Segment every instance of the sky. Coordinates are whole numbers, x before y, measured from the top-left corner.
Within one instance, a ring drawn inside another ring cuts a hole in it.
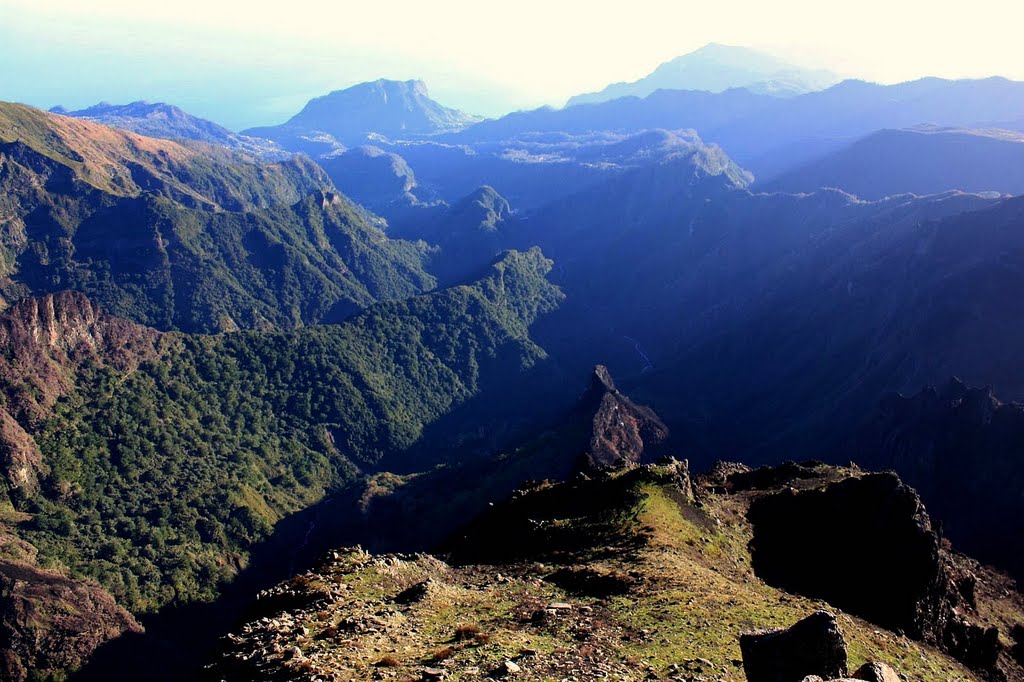
[[[870,0],[676,1],[482,0],[278,0],[274,2],[219,0],[0,0],[0,100],[19,101],[46,108],[59,104],[77,109],[103,100],[120,103],[142,99],[170,102],[234,129],[284,122],[312,97],[374,78],[424,79],[434,99],[469,112],[490,116],[543,105],[561,106],[570,95],[601,89],[611,82],[637,80],[663,62],[712,42],[763,49],[801,64],[871,81],[891,83],[927,76],[957,78],[999,75],[1024,81],[1024,51],[1020,47],[1020,26],[1024,25],[1024,3],[1007,0],[975,0],[968,5],[942,0]]]

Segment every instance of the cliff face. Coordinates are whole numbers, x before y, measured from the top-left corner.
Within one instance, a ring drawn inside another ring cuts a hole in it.
[[[74,580],[58,573],[35,566],[31,562],[0,559],[0,679],[12,682],[27,680],[30,674],[39,676],[77,668],[85,662],[95,649],[108,640],[129,632],[141,632],[142,628],[128,612],[116,604],[112,596],[95,584]]]
[[[939,647],[977,670],[993,670],[1001,653],[997,629],[978,626],[964,614],[978,609],[974,593],[977,576],[958,567],[954,556],[944,548],[917,493],[889,472],[846,479],[821,488],[799,491],[791,488],[756,500],[748,512],[754,531],[751,547],[754,571],[768,582],[796,592],[820,598],[882,626]],[[845,557],[851,553],[866,560],[855,561]]]
[[[63,292],[19,301],[0,317],[0,348],[5,349],[0,359],[0,474],[12,493],[30,495],[39,489],[39,476],[47,470],[39,449],[29,431],[49,415],[56,401],[74,388],[77,369],[87,364],[97,366],[109,365],[120,371],[127,371],[146,358],[155,356],[158,332],[126,321],[105,316],[81,293]]]
[[[891,395],[883,400],[875,413],[862,428],[850,456],[873,468],[892,468],[920,492],[933,515],[940,521],[943,532],[965,551],[982,560],[1008,569],[1020,578],[1024,576],[1024,558],[1019,550],[1024,542],[1024,502],[1019,494],[1024,487],[1024,405],[1000,402],[989,388],[971,388],[954,378],[939,388],[927,388],[912,396]]]

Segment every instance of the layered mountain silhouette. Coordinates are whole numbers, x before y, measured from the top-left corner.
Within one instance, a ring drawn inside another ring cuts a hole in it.
[[[906,130],[885,130],[874,133],[844,148],[788,172],[764,185],[762,189],[795,192],[811,192],[823,187],[839,188],[866,199],[878,199],[901,193],[934,194],[950,190],[1024,194],[1024,133],[999,130],[969,130],[952,128],[920,127]]]
[[[578,95],[569,99],[567,106],[601,102],[626,97],[645,97],[658,90],[692,90],[719,92],[735,88],[743,88],[755,93],[781,97],[792,96],[823,89],[836,83],[841,79],[825,69],[816,70],[800,67],[766,53],[745,48],[712,43],[688,54],[678,57],[662,64],[650,74],[634,82],[612,84],[599,92]]]
[[[382,80],[360,84],[313,99],[297,114],[282,125],[249,129],[244,133],[251,136],[271,139],[288,149],[312,154],[325,153],[342,145],[347,146],[362,144],[370,135],[379,135],[387,138],[423,136],[465,128],[479,118],[444,106],[430,98],[426,85],[421,81],[396,81]]]
[[[497,120],[483,122],[449,138],[454,142],[484,143],[529,133],[614,131],[625,133],[654,128],[673,130],[694,129],[705,140],[721,145],[729,155],[764,181],[883,129],[900,129],[923,125],[974,129],[997,128],[1016,129],[1024,102],[1024,84],[1000,78],[976,80],[948,80],[929,78],[893,85],[884,85],[848,80],[820,91],[783,99],[736,89],[717,93],[702,91],[657,91],[642,99],[628,98],[570,107],[561,110],[545,109],[510,114]]]

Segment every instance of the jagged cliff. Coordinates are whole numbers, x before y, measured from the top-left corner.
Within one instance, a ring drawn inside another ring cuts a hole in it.
[[[594,370],[591,386],[581,400],[580,411],[585,414],[591,414],[591,431],[586,456],[589,463],[598,468],[627,464],[640,464],[646,455],[648,461],[657,456],[659,449],[668,438],[668,429],[657,415],[651,409],[636,404],[618,390],[606,367],[599,365]]]

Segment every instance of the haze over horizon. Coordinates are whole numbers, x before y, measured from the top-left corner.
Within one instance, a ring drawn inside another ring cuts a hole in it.
[[[297,0],[285,6],[230,3],[215,5],[186,0],[168,5],[140,5],[119,0],[51,0],[43,6],[24,0],[0,0],[0,56],[2,97],[46,108],[60,104],[77,109],[104,100],[119,103],[143,99],[170,102],[235,129],[282,122],[312,97],[375,78],[423,79],[438,100],[471,113],[492,116],[543,105],[561,106],[570,96],[643,77],[663,62],[712,42],[760,49],[809,67],[830,69],[844,76],[891,84],[926,76],[969,79],[996,75],[1024,80],[1024,62],[1016,58],[1015,28],[1024,18],[1024,8],[983,0],[968,13],[946,13],[918,0],[897,5],[871,0],[843,13],[805,0],[785,0],[770,7],[747,2],[745,8],[689,8],[645,0],[631,4],[629,13],[598,11],[580,1],[553,4],[529,0],[495,20],[481,21],[478,7],[464,0],[447,0],[435,3],[324,8],[309,0]]]

